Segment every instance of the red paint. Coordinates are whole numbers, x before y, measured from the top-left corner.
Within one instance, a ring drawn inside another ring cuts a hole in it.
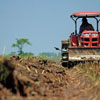
[[[71,34],[71,36],[72,46],[77,47],[78,45],[78,36],[73,34]]]
[[[72,15],[100,15],[100,12],[75,12],[77,13],[73,13]]]
[[[96,47],[100,47],[100,34],[99,34],[98,30],[99,32],[98,27],[100,20],[100,18],[96,18],[99,17],[100,17],[100,12],[75,12],[77,13],[73,13],[71,17],[73,19],[75,23],[75,33],[77,33],[77,19],[80,18],[86,17],[95,18],[97,22],[97,29],[98,31],[88,31],[86,30],[82,32],[81,36],[75,35],[76,34],[71,34],[71,38],[72,46],[75,47],[79,47],[77,46],[81,47],[85,47],[83,48],[87,47],[91,47],[89,48]],[[77,17],[75,20],[74,17]]]
[[[96,31],[85,31],[87,30],[83,31],[80,37],[81,47],[100,47],[100,37],[98,32]]]

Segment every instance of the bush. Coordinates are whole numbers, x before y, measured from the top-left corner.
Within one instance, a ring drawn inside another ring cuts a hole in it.
[[[33,57],[35,55],[32,53],[24,53],[17,55],[21,57],[21,58],[25,58],[26,59],[30,57]]]

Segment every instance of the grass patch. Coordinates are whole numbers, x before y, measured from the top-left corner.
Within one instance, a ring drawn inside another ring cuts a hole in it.
[[[82,65],[82,63],[78,65],[77,66],[79,70],[84,72],[87,73],[87,74],[91,79],[99,82],[100,84],[100,63],[94,62],[86,62],[88,63],[83,63]]]

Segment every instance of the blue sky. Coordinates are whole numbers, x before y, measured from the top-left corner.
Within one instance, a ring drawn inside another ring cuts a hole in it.
[[[7,54],[14,51],[16,52],[17,50],[17,48],[12,48],[11,45],[16,42],[16,39],[23,38],[27,38],[32,44],[32,46],[25,46],[23,50],[26,52],[31,52],[35,54],[36,56],[38,53],[45,52],[59,52],[55,50],[54,47],[59,47],[60,49],[61,44],[61,40],[65,40],[69,38],[70,33],[74,31],[74,23],[71,18],[70,20],[70,15],[75,12],[81,12],[90,11],[88,12],[94,11],[99,12],[100,10],[100,0],[0,0],[0,54],[2,54],[4,46],[5,45],[6,45],[6,49],[5,53]]]

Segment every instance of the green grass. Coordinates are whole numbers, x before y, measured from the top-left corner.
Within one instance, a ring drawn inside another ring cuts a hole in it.
[[[21,54],[8,54],[4,55],[4,57],[9,58],[13,56],[18,56],[22,58],[26,59],[30,57],[34,57],[34,54],[30,53],[23,53]]]
[[[88,76],[93,80],[100,82],[100,63],[92,63],[86,62],[88,63],[82,64],[77,65],[78,69],[79,69],[84,72],[87,73]]]

